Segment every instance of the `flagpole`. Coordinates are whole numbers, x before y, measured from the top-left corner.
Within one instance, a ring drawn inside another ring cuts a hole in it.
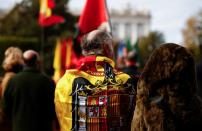
[[[41,26],[41,45],[40,50],[41,58],[40,62],[41,60],[41,70],[43,73],[44,69],[44,50],[43,52],[44,48],[44,40],[45,42],[44,35],[44,28],[45,27]]]
[[[108,18],[110,29],[110,33],[113,37],[112,30],[112,23],[111,22],[109,10],[107,5],[107,1],[105,0],[105,7],[107,12]]]

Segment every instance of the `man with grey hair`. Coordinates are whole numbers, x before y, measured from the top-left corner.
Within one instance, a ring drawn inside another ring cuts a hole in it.
[[[54,93],[55,85],[53,81],[49,78],[41,73],[40,74],[39,67],[39,59],[40,61],[39,55],[36,51],[32,50],[28,50],[23,53],[23,57],[25,64],[23,71],[22,71],[13,77],[8,83],[4,96],[4,110],[9,118],[11,119],[12,125],[12,130],[15,131],[52,131],[53,125],[52,125],[56,118],[54,107]]]
[[[114,52],[113,49],[113,45],[112,36],[110,34],[100,30],[95,30],[90,33],[86,35],[84,35],[82,42],[82,52],[84,56],[95,55],[100,55],[108,57],[112,59],[113,59]]]
[[[130,76],[122,72],[117,71],[115,68],[115,64],[113,60],[113,46],[112,37],[109,33],[99,30],[95,30],[83,36],[82,45],[82,52],[85,57],[83,59],[78,69],[67,70],[63,77],[61,78],[57,84],[55,92],[55,104],[56,112],[60,125],[61,131],[67,131],[71,130],[76,131],[86,130],[95,131],[101,130],[104,131],[115,130],[119,131],[122,130],[126,131],[130,131],[130,125],[132,118],[135,105],[135,93],[136,95],[135,87],[132,83],[132,80]]]

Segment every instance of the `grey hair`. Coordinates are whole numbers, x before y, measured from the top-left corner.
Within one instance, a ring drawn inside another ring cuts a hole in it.
[[[87,56],[88,55],[105,55],[104,52],[104,44],[108,44],[108,45],[112,46],[112,36],[107,32],[99,30],[95,30],[85,35],[84,36],[82,39],[82,51],[83,55]]]

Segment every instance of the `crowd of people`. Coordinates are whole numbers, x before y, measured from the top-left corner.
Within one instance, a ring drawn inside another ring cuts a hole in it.
[[[95,30],[83,36],[81,43],[83,57],[78,68],[67,70],[60,80],[56,84],[52,79],[40,72],[40,58],[39,53],[33,50],[27,50],[23,53],[18,47],[10,47],[5,52],[5,58],[2,65],[5,72],[0,88],[0,131],[7,131],[83,131],[87,130],[92,131],[169,131],[194,130],[202,130],[202,102],[198,92],[197,79],[200,74],[196,74],[195,62],[191,53],[183,46],[172,43],[166,43],[155,49],[143,68],[142,72],[137,72],[136,59],[136,51],[129,52],[124,62],[126,67],[122,69],[116,69],[116,65],[114,59],[113,42],[110,33],[100,30]]]

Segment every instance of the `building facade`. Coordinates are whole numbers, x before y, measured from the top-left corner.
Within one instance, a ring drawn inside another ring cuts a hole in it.
[[[151,16],[149,12],[147,11],[132,11],[132,9],[128,8],[127,10],[121,11],[111,10],[110,13],[110,17],[112,29],[112,33],[114,38],[118,40],[123,40],[130,39],[133,44],[137,39],[139,37],[146,36],[149,34],[150,30],[150,22]]]

